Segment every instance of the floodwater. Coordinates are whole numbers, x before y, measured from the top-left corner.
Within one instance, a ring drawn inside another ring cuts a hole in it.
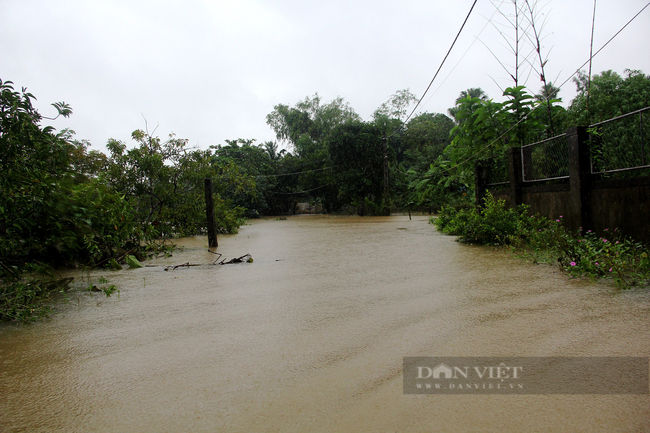
[[[404,356],[650,356],[650,297],[647,290],[617,291],[610,286],[569,279],[555,268],[523,262],[506,251],[461,244],[435,231],[425,217],[346,217],[302,216],[281,220],[255,220],[236,235],[220,237],[219,252],[230,258],[250,253],[255,262],[220,266],[209,265],[217,257],[207,251],[206,238],[184,239],[185,251],[145,263],[156,267],[95,272],[89,277],[95,282],[101,275],[120,288],[120,296],[78,292],[50,320],[30,326],[4,325],[0,327],[0,432],[372,432],[491,431],[650,432],[650,397],[646,395],[403,395],[402,366]],[[187,263],[204,265],[164,272],[164,266]]]

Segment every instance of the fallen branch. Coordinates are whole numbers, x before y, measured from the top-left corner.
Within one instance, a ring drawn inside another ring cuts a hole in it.
[[[173,266],[169,266],[164,269],[165,271],[174,270],[181,267],[188,267],[188,268],[192,266],[202,266],[198,264],[191,264],[188,262],[183,264]]]
[[[220,265],[240,263],[244,262],[251,263],[253,262],[252,256],[248,253],[240,257],[234,258],[228,261],[224,258],[219,263],[218,261],[223,255],[220,253],[213,252],[209,250],[208,251],[219,256],[211,265]],[[199,264],[191,264],[189,262],[173,266],[167,266],[164,271],[175,270],[182,267],[203,266]]]
[[[253,262],[252,256],[250,254],[246,254],[240,257],[231,259],[231,260],[226,262],[225,259],[218,263],[222,265],[237,263],[241,263],[245,261],[250,263]]]
[[[208,251],[209,252],[211,253],[220,256],[211,264],[216,265],[218,260],[223,256],[221,253],[211,251],[209,248]]]

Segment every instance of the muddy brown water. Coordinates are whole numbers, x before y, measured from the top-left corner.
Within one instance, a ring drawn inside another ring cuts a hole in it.
[[[157,267],[92,272],[93,282],[102,276],[120,288],[120,297],[78,292],[49,321],[27,326],[3,325],[0,329],[0,432],[238,432],[271,431],[283,432],[580,431],[650,431],[650,399],[648,395],[403,395],[402,362],[404,356],[650,356],[650,297],[644,289],[620,292],[607,285],[569,279],[553,267],[526,263],[505,251],[460,244],[434,230],[425,217],[387,217],[377,218],[302,216],[281,220],[258,220],[242,228],[238,235],[221,236],[219,251],[229,258],[251,253],[255,262],[224,266],[209,266],[215,256],[206,251],[206,238],[183,239],[186,250],[168,258],[146,262]],[[165,272],[163,267],[188,262],[205,265]]]

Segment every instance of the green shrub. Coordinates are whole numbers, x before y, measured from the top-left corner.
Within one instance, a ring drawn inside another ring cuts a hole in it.
[[[551,221],[547,220],[541,224],[536,225],[545,227],[520,233],[519,237],[522,241],[520,245],[532,252],[538,257],[542,255],[549,259],[555,258],[560,267],[575,277],[585,276],[593,278],[612,278],[617,286],[623,288],[646,284],[650,281],[650,255],[648,249],[642,244],[619,234],[617,228],[612,231],[606,228],[604,236],[599,236],[590,230],[585,232],[571,233],[561,226],[561,220]],[[543,220],[538,217],[529,219]]]
[[[439,230],[446,234],[459,236],[459,241],[470,243],[477,243],[486,245],[505,244],[511,241],[511,237],[517,233],[523,215],[527,214],[528,206],[520,206],[514,209],[506,208],[504,200],[496,200],[490,193],[484,199],[484,204],[479,209],[467,206],[458,208],[450,207],[442,207],[439,216],[434,222]]]

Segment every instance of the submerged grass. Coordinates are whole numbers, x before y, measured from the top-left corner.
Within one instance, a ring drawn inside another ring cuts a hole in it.
[[[55,293],[65,291],[72,280],[71,278],[62,279],[46,280],[30,278],[0,283],[0,319],[5,321],[28,322],[32,322],[48,316],[51,312],[52,308],[49,303]]]
[[[28,323],[37,321],[47,317],[54,311],[53,305],[62,302],[67,302],[69,292],[74,290],[93,292],[102,292],[107,298],[117,291],[119,297],[119,290],[114,284],[108,284],[107,278],[100,277],[96,284],[89,282],[80,287],[71,287],[74,277],[59,278],[48,275],[39,275],[37,276],[28,276],[11,281],[0,281],[0,320],[13,322]]]
[[[5,321],[26,323],[34,322],[47,317],[54,311],[53,306],[62,299],[67,299],[66,293],[72,290],[84,290],[92,292],[101,292],[107,297],[117,292],[119,297],[120,290],[114,285],[109,284],[107,279],[101,276],[96,284],[91,283],[88,276],[88,283],[82,287],[70,288],[74,278],[61,278],[51,266],[41,263],[27,263],[20,266],[10,267],[1,262],[3,271],[0,275],[0,321]],[[125,253],[115,258],[104,260],[96,265],[83,268],[87,271],[98,268],[115,269],[122,269],[122,263],[126,263],[130,267],[141,267],[138,258],[142,260],[160,255],[170,256],[177,247],[168,240],[150,242],[142,248],[134,251],[132,255]],[[85,280],[82,275],[81,281]]]

